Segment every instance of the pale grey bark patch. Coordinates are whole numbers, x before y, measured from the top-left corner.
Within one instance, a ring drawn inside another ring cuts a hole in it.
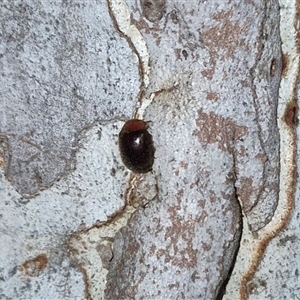
[[[3,279],[0,285],[0,297],[11,299],[43,299],[51,297],[53,299],[84,299],[84,290],[88,288],[87,275],[97,271],[96,278],[103,278],[101,282],[97,280],[96,287],[105,282],[105,276],[97,273],[102,271],[100,257],[105,261],[110,261],[111,254],[105,233],[103,239],[95,238],[97,233],[87,239],[81,238],[80,234],[87,234],[87,228],[96,227],[104,223],[114,214],[122,209],[124,205],[124,195],[127,188],[130,175],[123,165],[118,154],[117,136],[124,122],[111,122],[97,124],[83,132],[78,143],[80,149],[76,154],[76,169],[59,180],[50,188],[33,197],[28,198],[22,197],[4,177],[4,173],[0,171],[0,221],[1,242],[0,271]],[[48,260],[47,268],[40,268],[40,255],[46,255]],[[76,258],[79,254],[88,256],[83,267],[82,259],[78,264]],[[79,237],[76,243],[82,242],[83,252],[80,247],[74,248],[76,232]],[[102,242],[97,245],[94,241],[99,239]],[[83,271],[94,267],[91,272]],[[78,250],[76,256],[72,249]]]
[[[5,165],[7,176],[20,193],[31,194],[48,187],[68,170],[74,169],[74,152],[77,148],[77,138],[81,131],[98,120],[109,120],[115,118],[131,118],[135,105],[134,100],[139,92],[140,81],[137,64],[130,48],[124,38],[115,33],[115,29],[105,1],[73,1],[69,3],[62,1],[51,2],[47,1],[8,1],[1,4],[1,17],[0,66],[1,70],[0,83],[0,132],[8,138],[10,160]],[[120,73],[125,68],[126,72]]]

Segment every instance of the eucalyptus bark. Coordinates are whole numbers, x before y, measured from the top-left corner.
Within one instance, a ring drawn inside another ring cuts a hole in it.
[[[293,296],[300,283],[289,283],[292,272],[284,283],[289,290],[282,290],[276,283],[278,278],[269,272],[280,259],[277,242],[281,242],[285,250],[299,248],[296,214],[294,208],[298,182],[296,177],[297,155],[296,151],[299,79],[299,48],[288,48],[288,35],[279,24],[289,24],[284,12],[292,11],[296,20],[297,4],[279,4],[277,0],[223,1],[110,0],[106,1],[5,1],[0,4],[1,33],[0,46],[0,177],[1,219],[0,228],[2,244],[0,296],[7,299],[23,297],[27,298],[154,299],[246,299]],[[118,135],[125,121],[134,118],[147,120],[155,149],[155,158],[152,171],[145,174],[132,173],[122,163],[118,147]],[[284,253],[287,265],[300,264]],[[284,228],[292,233],[281,237]]]

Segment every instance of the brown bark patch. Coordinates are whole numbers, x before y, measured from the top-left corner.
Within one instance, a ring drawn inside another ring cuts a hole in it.
[[[249,195],[253,195],[257,194],[258,190],[253,187],[253,179],[251,178],[242,178],[241,181],[241,187],[239,188],[237,193],[240,198],[243,199],[249,199]],[[253,202],[252,204],[251,201],[243,201],[243,211],[245,212],[249,212],[253,206]]]
[[[167,241],[167,246],[164,252],[165,258],[165,262],[169,262],[173,265],[179,266],[181,268],[186,268],[188,269],[193,267],[197,264],[198,256],[198,250],[193,248],[193,243],[195,236],[195,227],[198,222],[185,214],[181,215],[178,212],[185,209],[182,204],[183,190],[179,191],[177,196],[178,204],[168,209],[169,214],[172,221],[172,226],[166,228],[165,239]],[[178,244],[179,240],[185,242],[186,246],[187,247],[183,247],[181,243]],[[172,255],[169,253],[174,253]]]
[[[296,101],[291,101],[287,106],[284,116],[285,123],[290,127],[294,129],[298,124],[298,105]]]
[[[41,254],[36,257],[32,259],[25,261],[22,266],[22,270],[24,273],[25,274],[32,277],[38,277],[46,268],[48,264],[48,259],[46,255],[45,254]]]
[[[290,60],[289,55],[288,55],[284,53],[282,55],[282,77],[286,77],[288,73],[290,65]]]
[[[198,113],[199,117],[196,119],[196,123],[199,129],[193,131],[193,135],[197,136],[199,141],[204,144],[212,144],[217,143],[219,150],[230,152],[232,146],[232,142],[245,136],[249,133],[247,127],[237,125],[232,119],[228,118],[224,118],[220,116],[213,113],[206,113],[201,109]]]
[[[207,96],[206,99],[214,102],[218,101],[220,98],[219,99],[219,94],[217,93],[211,92],[207,92]]]
[[[244,46],[243,37],[247,36],[249,31],[250,21],[246,21],[245,24],[238,23],[240,22],[235,23],[230,19],[234,16],[232,10],[229,11],[218,13],[214,16],[214,20],[218,21],[218,25],[210,28],[203,32],[203,41],[208,47],[214,51],[218,51],[222,49],[226,51],[226,55],[222,55],[224,60],[233,57],[234,53],[239,49]]]

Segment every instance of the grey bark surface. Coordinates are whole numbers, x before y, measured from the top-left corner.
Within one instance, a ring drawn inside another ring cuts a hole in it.
[[[0,231],[4,247],[0,256],[1,283],[0,296],[6,299],[23,298],[90,299],[218,299],[225,293],[224,288],[234,266],[237,253],[243,245],[243,237],[247,229],[254,241],[272,221],[279,205],[280,142],[277,118],[278,94],[282,66],[279,5],[277,0],[229,1],[166,1],[162,0],[94,1],[28,1],[5,1],[0,4],[1,31],[0,36],[0,178],[1,218]],[[156,151],[153,171],[146,174],[133,174],[122,165],[117,144],[118,133],[126,120],[134,117],[148,120]],[[253,276],[236,279],[247,288]],[[241,291],[241,299],[247,299]]]
[[[28,1],[12,2],[8,1],[1,4],[1,71],[1,95],[0,132],[8,138],[9,148],[8,159],[5,166],[6,176],[21,194],[33,194],[48,187],[62,175],[73,167],[78,137],[83,130],[97,121],[104,121],[131,116],[136,103],[131,100],[136,98],[139,91],[139,80],[138,69],[131,51],[126,41],[116,33],[106,3],[75,1],[71,3],[59,1],[54,4],[44,1],[32,3]],[[126,67],[126,74],[118,73]]]
[[[276,1],[267,2],[255,1],[216,6],[205,3],[190,5],[181,1],[168,3],[163,19],[154,24],[145,20],[139,7],[132,1],[133,22],[142,33],[148,47],[151,62],[150,83],[146,93],[154,92],[158,94],[146,111],[145,119],[153,121],[151,128],[156,144],[156,159],[154,169],[158,187],[157,199],[144,208],[138,210],[128,224],[116,238],[114,249],[115,253],[108,275],[107,298],[126,298],[173,299],[177,298],[198,299],[214,299],[218,296],[220,287],[227,277],[239,244],[241,216],[238,197],[253,231],[260,230],[272,217],[277,205],[279,185],[279,138],[276,120],[278,91],[281,66],[279,26],[279,11]]]

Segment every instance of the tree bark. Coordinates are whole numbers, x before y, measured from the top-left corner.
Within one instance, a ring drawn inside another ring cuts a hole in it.
[[[2,248],[0,258],[1,279],[0,294],[4,299],[20,298],[91,299],[269,299],[295,298],[299,287],[297,280],[299,263],[295,257],[299,247],[296,197],[299,193],[297,171],[297,142],[299,73],[299,38],[296,1],[280,3],[276,0],[230,1],[196,1],[134,0],[78,1],[60,1],[5,1],[0,4],[2,30],[0,42],[1,89],[0,112],[0,178],[1,218],[0,227]],[[118,147],[118,135],[125,121],[132,118],[147,120],[155,148],[155,159],[152,172],[144,174],[131,173],[122,163]]]

